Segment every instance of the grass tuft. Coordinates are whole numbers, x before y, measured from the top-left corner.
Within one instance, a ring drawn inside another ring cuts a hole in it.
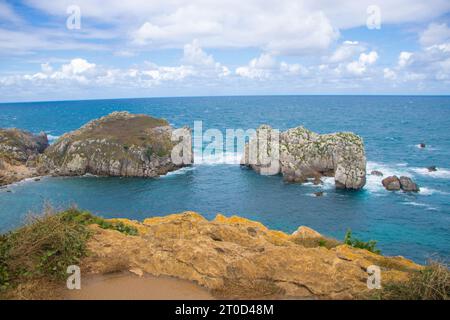
[[[422,270],[413,274],[407,282],[396,282],[385,284],[379,294],[376,298],[390,300],[449,300],[450,296],[450,271],[446,264],[434,261],[430,261],[428,265]]]
[[[81,258],[87,254],[86,243],[90,233],[86,226],[65,220],[61,215],[55,214],[47,208],[43,215],[31,217],[29,222],[22,227],[16,230],[0,236],[0,290],[4,291],[19,284],[33,280],[44,278],[50,281],[58,281],[65,278],[67,267],[79,263]]]

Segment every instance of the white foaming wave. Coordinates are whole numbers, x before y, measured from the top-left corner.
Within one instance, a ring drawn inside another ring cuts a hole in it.
[[[60,136],[48,134],[47,133],[47,137],[49,141],[53,141],[57,140]]]
[[[438,190],[425,187],[420,187],[420,189],[419,193],[422,195],[426,196],[434,194],[449,195],[450,193]]]
[[[213,155],[214,154],[204,155],[200,154],[202,153],[194,153],[194,164],[197,165],[219,165],[223,164],[234,165],[240,165],[243,154],[238,152],[225,152],[225,153]]]
[[[435,211],[439,209],[424,203],[421,203],[412,201],[408,201],[406,202],[402,202],[403,205],[408,205],[418,207],[422,207],[426,209],[427,210]]]
[[[334,177],[324,177],[320,180],[322,180],[322,189],[326,190],[330,190],[335,188],[335,182]]]
[[[430,171],[426,168],[411,168],[412,171],[416,173],[421,175],[428,176],[435,178],[447,179],[450,178],[450,170],[445,168],[437,168],[437,171]]]
[[[390,165],[382,163],[367,161],[367,167],[366,184],[364,188],[372,192],[381,192],[386,190],[382,184],[382,180],[387,177],[395,175],[400,176],[404,175],[405,176],[411,176],[405,169],[407,164],[401,163],[394,165]],[[369,174],[374,170],[382,172],[384,176],[378,176]]]
[[[422,150],[434,151],[437,149],[431,146],[427,145],[423,148],[420,144],[417,144],[413,146],[415,147]]]
[[[169,172],[162,176],[160,177],[167,177],[177,175],[181,175],[187,173],[187,172],[195,170],[195,167],[190,166],[188,167],[184,167],[174,171]]]

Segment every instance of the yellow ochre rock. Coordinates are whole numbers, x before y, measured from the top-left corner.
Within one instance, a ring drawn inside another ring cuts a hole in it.
[[[117,231],[102,229],[96,225],[92,226],[94,233],[88,244],[90,254],[83,261],[84,270],[94,273],[102,273],[125,270],[140,270],[144,273],[171,276],[195,282],[211,290],[214,295],[224,298],[265,298],[263,297],[322,299],[349,299],[356,298],[368,293],[367,282],[368,275],[366,270],[369,265],[378,265],[382,271],[382,281],[400,281],[408,279],[412,271],[420,270],[422,267],[402,257],[386,257],[364,250],[342,245],[329,249],[318,245],[311,247],[299,241],[299,237],[320,236],[320,239],[326,239],[312,229],[302,227],[292,235],[277,231],[270,230],[260,223],[236,216],[226,217],[220,214],[213,220],[209,221],[194,211],[146,219],[141,223],[124,219],[119,220],[138,228],[139,236],[128,236]]]

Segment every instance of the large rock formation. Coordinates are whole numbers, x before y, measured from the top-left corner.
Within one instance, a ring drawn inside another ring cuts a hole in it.
[[[114,112],[107,116],[92,121],[75,131],[63,135],[45,151],[42,162],[46,171],[54,175],[83,175],[87,173],[96,175],[111,176],[155,177],[179,168],[185,164],[175,164],[171,158],[171,152],[176,143],[171,140],[173,130],[166,120],[154,118],[144,115],[136,115],[125,112]],[[186,128],[187,134],[191,132]]]
[[[304,298],[356,298],[368,293],[367,282],[368,277],[367,268],[372,265],[380,266],[382,274],[382,285],[390,281],[400,281],[408,279],[410,272],[423,268],[402,257],[386,257],[364,250],[354,248],[326,238],[309,228],[301,227],[291,235],[278,231],[270,230],[260,223],[234,216],[229,218],[219,214],[212,222],[207,220],[197,213],[187,212],[184,213],[146,219],[142,223],[123,219],[112,219],[134,226],[140,233],[136,236],[128,236],[117,231],[103,229],[93,225],[94,234],[87,245],[90,253],[82,262],[83,272],[99,274],[130,269],[154,275],[165,275],[193,281],[209,289],[218,297],[227,298],[295,297]]]
[[[48,145],[47,137],[45,133],[41,133],[38,135],[34,135],[28,132],[16,129],[0,129],[0,185],[6,185],[27,178],[35,176],[39,174],[36,168],[40,154],[45,150]]]
[[[304,182],[311,178],[317,180],[324,176],[334,176],[336,188],[361,189],[366,183],[366,159],[363,141],[360,137],[352,133],[345,132],[321,135],[301,127],[293,128],[279,134],[279,146],[276,145],[277,133],[269,126],[265,125],[258,128],[256,137],[250,140],[244,150],[243,164],[248,166],[263,174],[276,174],[281,173],[286,181],[293,182]],[[262,162],[260,158],[271,158],[270,164],[266,161]],[[276,163],[280,163],[276,171]]]

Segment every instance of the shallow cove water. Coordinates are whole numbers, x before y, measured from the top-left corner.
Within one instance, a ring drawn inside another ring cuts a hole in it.
[[[271,228],[292,232],[302,225],[306,225],[326,235],[341,239],[349,227],[358,238],[365,240],[376,239],[383,254],[405,256],[421,263],[432,257],[450,260],[450,186],[450,97],[428,96],[256,96],[244,97],[161,98],[0,104],[0,127],[17,127],[34,132],[45,131],[52,140],[68,131],[76,129],[88,121],[119,110],[166,118],[173,126],[193,125],[194,121],[203,120],[203,130],[214,128],[222,130],[255,128],[264,122],[282,130],[300,125],[320,133],[351,131],[363,136],[368,162],[368,171],[379,170],[386,174],[409,175],[420,185],[421,192],[414,194],[386,191],[381,185],[381,177],[369,176],[365,188],[358,192],[335,190],[332,179],[326,179],[322,186],[285,184],[280,176],[265,177],[235,165],[224,164],[208,159],[200,164],[174,172],[158,179],[83,177],[75,178],[44,178],[39,181],[28,180],[0,189],[0,231],[9,230],[20,225],[30,211],[39,212],[47,201],[59,209],[75,203],[80,207],[105,217],[123,217],[140,220],[152,216],[158,216],[189,210],[197,211],[210,220],[219,212],[229,215],[235,214],[259,221]],[[438,171],[429,173],[426,166],[437,165]],[[315,191],[324,191],[323,197],[313,197]],[[417,148],[420,142],[426,143],[426,149]]]

